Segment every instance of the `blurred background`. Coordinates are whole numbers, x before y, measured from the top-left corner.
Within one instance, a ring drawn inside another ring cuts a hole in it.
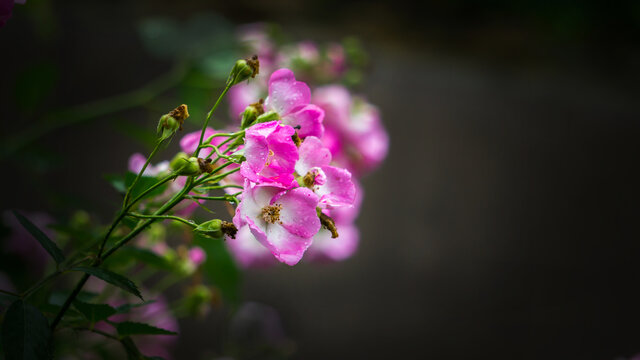
[[[208,13],[209,27],[193,28],[193,37],[209,31],[221,34],[237,25],[256,22],[278,23],[282,35],[292,40],[339,41],[352,35],[370,55],[357,91],[379,107],[391,140],[389,156],[383,166],[363,180],[365,199],[358,222],[362,240],[355,256],[341,263],[282,266],[244,271],[241,287],[242,299],[272,306],[278,313],[294,359],[408,358],[461,359],[627,359],[640,352],[639,257],[638,157],[640,150],[640,2],[441,1],[425,4],[397,1],[196,1],[67,1],[27,0],[0,31],[0,89],[3,192],[0,208],[45,212],[59,218],[69,217],[72,210],[85,209],[106,224],[117,209],[119,198],[103,176],[126,171],[129,154],[150,150],[144,134],[153,134],[158,117],[180,103],[155,101],[129,109],[112,96],[138,89],[155,80],[175,100],[188,103],[193,120],[201,119],[222,84],[205,84],[198,93],[170,85],[178,58],[165,43],[158,48],[144,41],[144,21],[162,16],[186,28],[191,20]],[[173,352],[175,359],[200,359],[221,352],[224,314],[220,310],[203,319],[182,319],[180,338]],[[124,110],[102,116],[99,100],[108,98]],[[229,69],[231,62],[210,65],[210,69]],[[164,158],[178,148],[175,140]],[[197,130],[197,123],[187,123],[189,131]],[[52,112],[58,122],[46,122]]]

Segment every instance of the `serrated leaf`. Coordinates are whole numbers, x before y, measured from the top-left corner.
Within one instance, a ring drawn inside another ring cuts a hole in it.
[[[241,279],[241,274],[231,256],[225,246],[223,240],[213,240],[197,233],[194,239],[194,245],[200,246],[206,253],[207,257],[205,262],[202,266],[203,272],[209,281],[219,288],[226,300],[236,303],[239,299],[239,287]]]
[[[117,332],[120,336],[139,335],[177,335],[177,333],[175,332],[159,328],[148,324],[135,322],[130,322],[123,322],[115,324]]]
[[[54,242],[36,226],[29,220],[18,212],[13,211],[14,215],[21,224],[41,245],[53,258],[58,264],[62,263],[65,259],[65,258],[62,252]]]
[[[24,360],[49,359],[49,350],[50,328],[47,320],[39,310],[21,300],[17,300],[10,306],[5,315],[2,330],[2,341],[6,359],[22,359]]]
[[[130,337],[125,337],[120,340],[120,341],[124,348],[127,355],[127,359],[132,360],[139,360],[144,359],[144,357],[139,350],[133,341]]]
[[[145,306],[156,302],[155,300],[151,300],[142,303],[134,304],[125,304],[117,307],[116,309],[117,313],[125,313],[129,312],[132,308],[136,308]]]
[[[73,271],[79,271],[87,273],[115,286],[119,287],[124,290],[138,297],[144,301],[144,300],[137,286],[132,281],[127,278],[123,276],[102,268],[92,267],[77,267],[70,269]]]
[[[77,300],[73,302],[74,307],[84,315],[91,323],[95,323],[102,320],[105,320],[109,317],[117,312],[116,309],[106,304],[98,304],[88,303]]]

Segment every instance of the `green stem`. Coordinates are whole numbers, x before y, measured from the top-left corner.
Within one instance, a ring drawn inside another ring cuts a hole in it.
[[[216,109],[223,98],[232,86],[234,82],[232,81],[228,81],[224,89],[211,109],[208,113],[202,129],[201,134],[199,141],[198,146],[194,155],[197,158],[200,151],[202,143],[203,143],[204,137],[205,132],[211,117],[213,113]]]
[[[98,259],[102,255],[107,241],[112,233],[120,222],[125,216],[127,211],[138,201],[149,193],[154,190],[168,181],[178,176],[174,174],[171,174],[161,180],[149,188],[136,197],[132,202],[122,209],[117,218],[115,219],[110,228],[107,232],[101,243],[100,248],[98,252]]]
[[[121,340],[116,336],[96,329],[85,328],[81,327],[76,327],[72,329],[74,330],[85,331],[95,332],[93,333],[99,334],[108,338],[119,341]]]
[[[146,161],[142,168],[138,173],[135,179],[131,185],[128,189],[125,195],[123,203],[123,210],[128,204],[128,202],[130,197],[133,190],[136,185],[151,161],[151,160],[159,149],[163,141],[159,140],[151,153],[146,160]]]
[[[9,291],[0,289],[0,293],[12,296],[21,298],[22,296],[19,294]]]
[[[147,215],[135,213],[127,213],[128,216],[136,217],[137,218],[158,219],[168,219],[178,221],[195,228],[198,225],[190,221],[185,219],[177,216],[169,215]]]

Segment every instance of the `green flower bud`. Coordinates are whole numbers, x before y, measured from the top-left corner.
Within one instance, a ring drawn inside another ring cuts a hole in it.
[[[263,100],[261,99],[259,103],[252,104],[248,106],[245,110],[242,115],[241,125],[241,129],[245,129],[252,125],[257,119],[260,115],[264,113],[264,110],[262,104]]]
[[[223,222],[219,219],[215,219],[203,223],[196,227],[193,231],[201,234],[211,238],[218,239],[222,237],[224,233],[222,229],[222,224]]]
[[[182,125],[185,119],[189,117],[187,105],[183,104],[174,109],[170,112],[162,116],[158,122],[157,131],[159,137],[162,140],[169,138],[179,130],[182,130]]]
[[[255,123],[262,123],[280,119],[280,117],[278,113],[274,111],[269,111],[257,117]]]
[[[249,59],[239,60],[235,63],[230,73],[228,81],[231,86],[237,84],[250,78],[254,78],[259,72],[259,61],[257,55],[255,55]]]
[[[170,165],[172,170],[179,175],[188,176],[193,176],[201,174],[200,166],[197,158],[193,157],[187,158],[186,154],[180,153],[171,161]]]

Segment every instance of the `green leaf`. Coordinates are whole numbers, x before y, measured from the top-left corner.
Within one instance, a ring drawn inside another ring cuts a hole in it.
[[[152,300],[141,303],[135,304],[125,304],[117,307],[116,309],[117,313],[125,313],[129,312],[132,308],[136,308],[144,306],[155,303],[157,301],[153,300]]]
[[[10,306],[5,315],[2,330],[2,341],[6,359],[21,359],[25,360],[36,359],[49,359],[49,348],[50,328],[47,320],[39,310],[21,300],[17,300]]]
[[[84,302],[77,300],[73,302],[74,307],[82,313],[91,323],[95,323],[102,320],[105,320],[109,317],[117,312],[117,310],[109,305],[105,304],[96,304]]]
[[[205,262],[202,266],[204,273],[208,280],[219,288],[223,295],[227,300],[235,303],[239,301],[239,290],[241,278],[241,274],[224,244],[223,240],[216,240],[197,234],[194,238],[194,245],[200,246],[206,253],[207,257]]]
[[[130,337],[125,337],[120,340],[120,341],[124,348],[127,354],[127,359],[132,360],[139,360],[144,359],[144,357],[139,350],[133,341]]]
[[[58,264],[62,263],[65,259],[63,253],[54,242],[28,219],[22,215],[15,211],[13,211],[14,215],[25,229],[30,233],[53,258]]]
[[[115,324],[117,332],[120,336],[139,335],[177,335],[177,333],[175,332],[163,329],[143,323],[131,322],[128,321]]]
[[[73,271],[81,271],[96,277],[115,286],[119,287],[124,290],[138,297],[144,301],[144,300],[139,290],[136,285],[132,281],[127,278],[123,276],[102,268],[92,267],[76,267],[71,269]]]
[[[126,193],[127,189],[125,185],[125,180],[123,176],[115,174],[109,174],[104,176],[104,177],[118,192],[123,194]]]

